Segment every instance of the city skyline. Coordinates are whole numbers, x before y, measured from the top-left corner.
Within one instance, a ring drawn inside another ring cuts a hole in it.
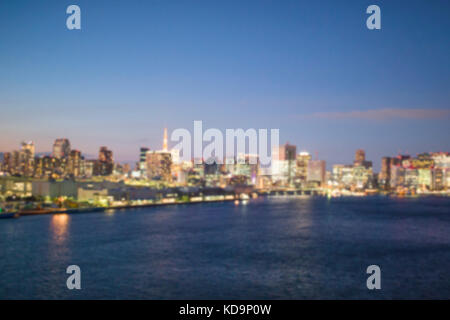
[[[149,146],[142,146],[137,149],[134,160],[127,161],[123,161],[116,159],[114,150],[109,150],[107,146],[97,146],[97,154],[88,154],[79,148],[71,148],[70,139],[66,138],[56,138],[52,146],[52,151],[38,152],[34,140],[22,141],[14,149],[6,151],[0,151],[1,156],[0,161],[3,161],[4,154],[10,154],[14,152],[21,152],[18,150],[30,150],[32,157],[43,158],[41,157],[64,158],[68,158],[70,152],[76,152],[79,156],[88,161],[96,160],[102,157],[102,152],[107,149],[110,154],[111,161],[121,164],[133,165],[139,170],[140,163],[142,162],[142,152],[149,153],[159,152],[170,153],[176,150],[178,154],[183,150],[174,149],[175,142],[169,141],[167,128],[164,128],[160,146],[153,147]],[[407,153],[409,152],[388,155],[384,155],[379,159],[373,159],[366,156],[367,149],[363,148],[355,149],[351,156],[351,160],[346,162],[336,163],[319,157],[319,154],[296,147],[298,146],[287,141],[277,146],[281,150],[284,148],[294,147],[292,157],[308,156],[311,160],[324,161],[326,165],[325,170],[332,171],[334,166],[347,165],[355,161],[360,162],[368,160],[375,173],[381,173],[383,170],[383,162],[385,158],[398,158],[400,159],[419,156],[426,154],[449,154],[449,151],[445,150],[422,151],[415,154]],[[273,165],[274,156],[278,155],[280,160],[285,160],[284,156],[273,150],[267,155],[272,159],[272,163],[268,167],[272,169]],[[240,153],[231,155],[224,154],[222,161],[218,164],[224,164],[228,158],[234,157],[235,161],[240,157]],[[54,154],[60,152],[60,143],[65,143],[67,150],[62,155]],[[191,156],[190,161],[194,162],[195,157]],[[252,155],[245,151],[245,156]],[[206,159],[203,159],[203,164],[207,163]],[[207,144],[203,142],[203,148]],[[258,158],[260,156],[254,155]]]
[[[280,128],[280,141],[287,141],[332,163],[351,163],[353,150],[364,148],[376,167],[383,156],[450,150],[448,135],[449,107],[449,65],[446,34],[440,31],[448,29],[450,6],[445,2],[410,1],[406,12],[400,2],[381,2],[383,28],[378,31],[369,31],[365,26],[367,1],[348,1],[343,5],[329,0],[314,4],[298,1],[288,1],[279,6],[269,2],[204,2],[194,8],[183,2],[161,3],[157,2],[139,3],[116,2],[113,7],[86,1],[77,1],[81,9],[83,22],[81,31],[68,31],[65,25],[65,2],[26,3],[27,10],[18,2],[0,4],[0,67],[2,71],[0,78],[0,151],[14,150],[21,141],[34,139],[38,152],[49,152],[54,139],[62,135],[69,138],[73,146],[90,155],[96,155],[99,146],[105,145],[114,150],[116,159],[123,162],[135,162],[137,151],[141,146],[160,147],[162,126],[170,119],[169,132],[178,127],[190,129],[193,120],[200,119],[210,128]]]

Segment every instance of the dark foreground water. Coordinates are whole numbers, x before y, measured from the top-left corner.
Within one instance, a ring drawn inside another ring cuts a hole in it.
[[[292,199],[256,199],[245,205],[225,203],[186,205],[87,214],[23,217],[17,220],[0,220],[0,299],[34,298],[48,299],[58,298],[191,299],[333,299],[450,298],[450,198],[393,199],[381,198],[345,198],[328,200],[324,198]],[[366,267],[373,264],[381,267],[381,290],[369,291],[366,286]],[[66,286],[66,267],[73,264],[80,266],[82,290],[68,290]]]

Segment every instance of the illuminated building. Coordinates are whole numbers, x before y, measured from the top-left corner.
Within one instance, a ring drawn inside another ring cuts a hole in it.
[[[94,166],[94,175],[97,176],[108,176],[112,174],[114,169],[113,152],[106,147],[104,147],[104,146],[100,148],[99,153],[99,157]]]
[[[365,160],[365,151],[361,149],[357,149],[359,150],[356,150],[355,155],[355,163],[363,163]]]
[[[153,180],[159,180],[167,182],[172,182],[171,170],[172,162],[171,157],[171,153],[162,151],[148,151],[147,154],[147,175],[148,179]]]
[[[296,173],[296,146],[287,144],[281,146],[277,149],[272,150],[272,176],[273,180],[281,183],[282,185],[289,186],[293,184]]]
[[[312,157],[311,156],[308,152],[301,152],[297,155],[296,162],[296,167],[295,184],[298,186],[303,186],[306,184],[307,178],[307,173],[309,161],[311,161]]]
[[[389,157],[383,157],[382,159],[381,166],[381,170],[379,174],[379,182],[380,186],[384,189],[388,189],[391,177],[391,158]]]
[[[35,156],[35,146],[33,141],[28,141],[30,142],[22,142],[21,146],[21,150],[23,151],[27,151],[31,157],[32,158],[36,157]]]
[[[171,149],[170,152],[172,156],[172,160],[173,164],[180,165],[181,165],[182,162],[180,156],[180,150],[176,149]]]
[[[71,151],[67,160],[67,173],[72,176],[74,177],[78,177],[82,175],[83,173],[82,171],[83,167],[82,163],[84,159],[83,158],[80,151],[76,150],[71,150]]]
[[[219,167],[215,158],[210,158],[205,161],[203,165],[204,167],[204,177],[206,185],[207,186],[217,186],[220,182]]]
[[[360,165],[354,165],[353,168],[353,184],[354,188],[359,189],[364,189],[372,187],[368,184],[372,182],[373,174],[373,172],[371,164],[371,162],[363,161],[364,162]],[[357,163],[359,162],[354,162]]]
[[[70,143],[68,139],[63,138],[61,139],[56,139],[53,145],[53,157],[58,158],[56,159],[61,159],[69,156],[71,148]]]
[[[323,160],[312,160],[308,162],[307,179],[308,184],[314,185],[323,186],[325,185],[326,167],[326,162]]]
[[[35,147],[34,143],[32,141],[28,142],[22,142],[21,147],[21,149],[19,153],[19,158],[20,172],[23,176],[27,176],[29,177],[33,176],[34,166]]]
[[[431,168],[420,168],[422,169],[417,169],[418,171],[418,186],[423,189],[431,190],[433,186],[433,172]]]
[[[138,168],[142,177],[145,177],[147,174],[147,153],[149,150],[149,148],[143,147],[141,147],[140,150],[139,161]]]
[[[11,153],[7,152],[3,154],[3,169],[1,169],[5,172],[11,172]]]
[[[448,152],[439,152],[431,154],[431,158],[432,158],[434,163],[433,176],[433,186],[434,190],[444,190],[450,188],[450,156]]]
[[[32,196],[43,197],[57,198],[63,196],[75,198],[77,197],[77,187],[76,183],[72,180],[65,180],[61,181],[32,181]]]
[[[258,155],[248,154],[238,154],[237,161],[234,167],[233,175],[245,177],[246,183],[247,184],[255,185],[259,170],[259,159]]]
[[[53,177],[53,174],[60,165],[61,161],[61,160],[48,156],[42,156],[44,157],[35,158],[35,176],[38,177],[42,178]]]
[[[94,169],[96,165],[97,160],[88,160],[84,161],[84,175],[86,178],[90,178],[93,177],[94,173]]]
[[[403,185],[406,187],[413,189],[416,189],[418,185],[418,177],[419,179],[418,170],[416,169],[408,168],[404,168],[404,181]]]
[[[347,189],[351,189],[351,186],[352,188],[354,182],[354,178],[353,173],[354,175],[353,165],[348,165],[336,164],[338,165],[333,165],[332,176],[332,180],[335,187],[337,187]]]

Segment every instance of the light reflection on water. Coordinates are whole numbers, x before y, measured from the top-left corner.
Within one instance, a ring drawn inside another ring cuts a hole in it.
[[[450,198],[430,198],[401,200],[377,197],[373,198],[299,198],[253,199],[246,205],[230,202],[146,208],[70,215],[65,214],[30,217],[9,221],[0,221],[0,298],[35,298],[214,299],[259,299],[378,298],[382,299],[403,298],[450,298],[449,274],[450,264]],[[368,291],[365,286],[367,265],[376,264],[381,267],[383,288],[380,292]],[[82,272],[82,290],[75,292],[67,290],[65,269],[72,264],[80,265]]]
[[[67,214],[56,214],[51,217],[50,224],[50,230],[53,236],[53,238],[57,244],[61,244],[67,240],[67,236],[68,228],[70,220],[70,216]]]

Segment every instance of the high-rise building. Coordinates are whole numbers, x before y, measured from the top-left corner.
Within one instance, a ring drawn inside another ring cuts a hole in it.
[[[326,162],[323,160],[311,160],[313,161],[309,161],[308,166],[307,177],[307,181],[310,183],[318,184],[320,186],[324,186],[325,182],[326,170]]]
[[[355,156],[355,162],[361,163],[365,161],[365,151],[362,149],[358,149],[357,151],[356,149]]]
[[[68,157],[71,149],[69,140],[64,138],[60,138],[62,139],[56,139],[53,145],[53,157],[60,159]]]
[[[391,174],[391,159],[393,158],[387,157],[383,157],[382,159],[381,166],[381,170],[378,178],[379,180],[380,187],[384,188],[388,188],[390,184]]]
[[[77,150],[71,150],[67,162],[67,172],[69,175],[73,175],[74,177],[78,177],[82,175],[82,171],[83,167],[82,163],[83,159],[81,152]]]
[[[338,164],[334,165],[333,164],[332,177],[332,178],[334,186],[341,188],[347,189],[351,189],[353,185],[354,181],[354,174],[353,165],[349,165]]]
[[[99,176],[108,176],[112,174],[114,169],[113,152],[106,147],[102,146],[99,151],[99,156],[98,160],[94,166],[94,175]]]
[[[167,182],[171,182],[172,179],[171,174],[171,165],[172,167],[171,153],[162,151],[148,151],[146,157],[147,155],[147,177],[151,180],[161,180]]]
[[[35,157],[35,146],[33,141],[29,141],[27,142],[22,142],[21,146],[21,150],[24,151],[28,151],[32,159],[33,158]]]
[[[272,150],[272,178],[277,181],[284,185],[290,186],[294,182],[294,178],[296,174],[296,146],[286,143],[286,144]]]
[[[3,154],[3,171],[6,172],[11,172],[11,153],[7,152]]]
[[[167,182],[172,182],[172,154],[168,149],[168,145],[167,128],[165,128],[164,131],[162,150],[158,151],[148,151],[146,154],[146,165],[147,175],[148,179],[155,180],[159,180]]]
[[[245,177],[246,184],[250,184],[255,185],[257,180],[257,176],[259,171],[259,159],[258,155],[254,154],[239,154],[236,163],[234,167],[234,171],[233,175]]]
[[[147,176],[147,153],[150,149],[145,147],[141,147],[140,150],[140,154],[139,158],[138,169],[142,178]]]
[[[307,172],[309,161],[311,161],[312,157],[311,156],[308,152],[301,152],[297,155],[296,162],[296,172],[295,179],[296,185],[303,185],[306,183],[307,179]]]

